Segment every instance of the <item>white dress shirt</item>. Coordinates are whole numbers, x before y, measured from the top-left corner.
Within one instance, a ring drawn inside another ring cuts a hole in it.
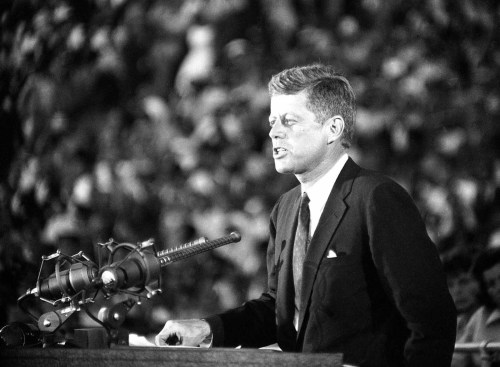
[[[338,177],[341,171],[348,159],[348,155],[344,153],[330,170],[325,174],[313,182],[308,184],[306,189],[302,185],[302,193],[306,192],[310,200],[309,204],[310,214],[310,229],[309,233],[311,238],[313,237],[315,231],[322,213],[326,204],[327,200]]]
[[[330,170],[325,174],[316,180],[307,184],[305,188],[303,184],[301,187],[302,194],[306,192],[310,200],[309,204],[310,216],[309,238],[312,238],[319,222],[320,218],[333,187],[341,171],[348,159],[348,155],[344,153]],[[295,310],[293,323],[296,330],[298,330],[299,311],[296,306]]]

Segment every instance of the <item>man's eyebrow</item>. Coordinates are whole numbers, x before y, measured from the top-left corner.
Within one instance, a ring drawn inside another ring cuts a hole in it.
[[[278,116],[271,114],[270,113],[269,120],[279,118],[281,120],[285,119],[286,118],[294,117],[295,115],[289,112],[285,112],[285,113],[277,115]]]

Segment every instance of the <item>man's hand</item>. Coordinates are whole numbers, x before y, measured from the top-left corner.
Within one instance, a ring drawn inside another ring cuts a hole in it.
[[[156,337],[155,342],[157,346],[175,345],[192,346],[199,346],[205,339],[211,335],[210,325],[205,320],[191,319],[189,320],[171,320],[167,321],[164,327]]]

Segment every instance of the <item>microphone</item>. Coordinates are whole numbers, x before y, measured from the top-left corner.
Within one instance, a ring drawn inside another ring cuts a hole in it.
[[[236,232],[232,232],[231,234],[208,242],[203,236],[197,240],[184,244],[174,249],[161,251],[155,255],[151,253],[144,252],[140,253],[133,253],[128,260],[122,262],[118,265],[113,264],[104,268],[100,274],[100,279],[106,291],[115,291],[119,289],[127,289],[138,286],[142,288],[146,286],[153,280],[159,276],[160,268],[164,267],[172,263],[231,243],[239,242],[241,238],[240,234]]]
[[[30,291],[40,297],[50,299],[55,299],[72,296],[92,285],[97,278],[98,274],[98,269],[97,265],[90,261],[84,261],[71,264],[68,269],[60,271],[58,266],[56,266],[56,271],[47,278],[38,283],[36,288]]]
[[[163,267],[172,263],[201,253],[210,250],[232,243],[240,242],[242,236],[237,232],[232,232],[230,235],[216,239],[211,241],[207,241],[206,238],[202,237],[195,241],[183,245],[174,249],[161,251],[157,254],[161,267]]]
[[[0,349],[4,347],[13,347],[26,346],[31,347],[42,343],[42,337],[41,332],[37,329],[35,325],[19,322],[13,322],[15,323],[8,324],[0,329]]]
[[[116,245],[110,252],[110,262],[113,261],[113,255],[122,249],[129,250],[122,259],[115,261],[100,268],[84,256],[86,261],[78,261],[74,256],[70,258],[64,255],[66,260],[71,259],[72,263],[66,270],[60,270],[60,259],[56,264],[56,271],[47,278],[42,280],[38,280],[36,288],[28,290],[27,294],[33,294],[54,305],[60,302],[67,302],[73,296],[85,290],[88,291],[102,289],[107,296],[121,290],[141,291],[154,281],[159,279],[161,268],[175,262],[229,244],[241,241],[241,235],[235,231],[229,235],[209,241],[204,237],[172,249],[165,250],[155,253],[152,247],[153,241],[149,240],[137,245],[126,243]],[[56,254],[48,257],[49,260],[62,254]],[[52,303],[48,299],[58,299]]]

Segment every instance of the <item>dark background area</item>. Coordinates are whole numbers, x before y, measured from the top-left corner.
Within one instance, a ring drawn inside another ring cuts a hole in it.
[[[167,318],[202,317],[236,305],[264,291],[268,217],[277,197],[296,183],[295,178],[274,172],[267,120],[269,105],[267,82],[273,74],[287,67],[318,61],[334,65],[350,79],[358,98],[357,138],[350,154],[360,165],[385,172],[403,185],[417,202],[430,234],[443,257],[463,250],[472,256],[484,247],[500,245],[500,7],[497,1],[437,0],[358,0],[354,1],[146,0],[3,0],[0,5],[1,37],[0,68],[0,325],[27,319],[16,307],[16,299],[35,284],[42,257],[59,249],[70,256],[80,250],[95,258],[97,244],[112,238],[118,242],[136,243],[154,237],[158,250],[174,247],[202,236],[214,239],[237,229],[243,236],[242,241],[163,268],[163,293],[130,311],[126,325],[132,331],[145,334],[158,332]],[[88,319],[80,314],[72,324],[90,324]]]

